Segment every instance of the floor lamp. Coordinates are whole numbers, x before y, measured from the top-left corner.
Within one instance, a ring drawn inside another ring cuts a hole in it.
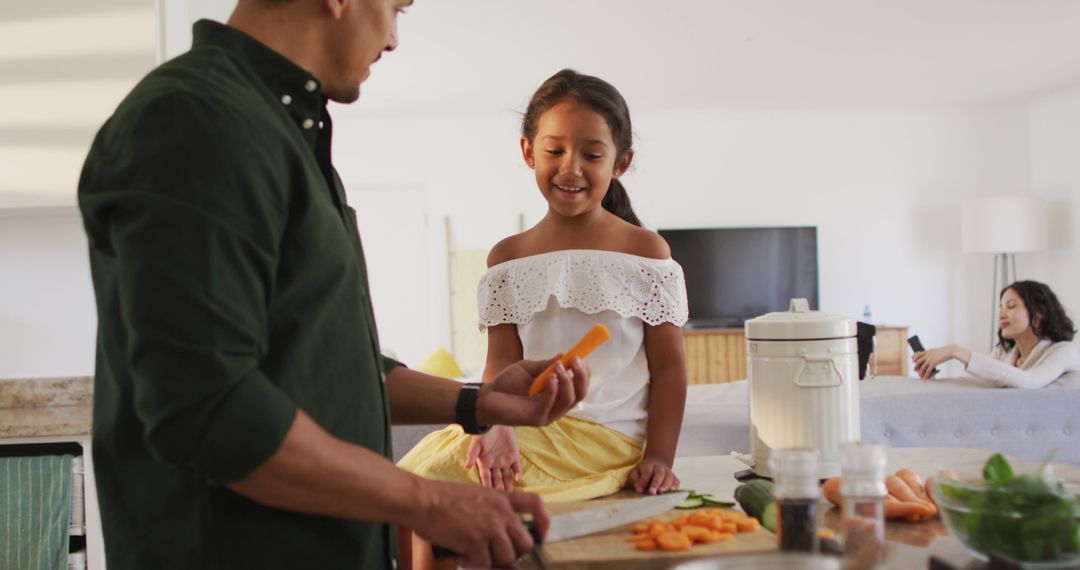
[[[1016,280],[1015,253],[1038,251],[1047,248],[1047,218],[1045,206],[1041,200],[1033,196],[1012,195],[985,197],[965,201],[962,210],[962,220],[963,252],[968,253],[994,254],[994,264],[992,284],[992,310],[990,316],[991,350],[997,343],[996,326],[999,301],[998,296],[1002,289]]]

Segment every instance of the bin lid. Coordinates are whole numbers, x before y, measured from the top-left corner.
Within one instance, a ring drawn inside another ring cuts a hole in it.
[[[849,338],[856,336],[857,328],[855,319],[839,315],[809,310],[807,299],[791,299],[789,311],[774,312],[746,321],[745,330],[747,340],[801,340]]]

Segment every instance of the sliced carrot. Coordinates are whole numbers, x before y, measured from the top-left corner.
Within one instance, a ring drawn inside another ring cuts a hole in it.
[[[701,526],[707,526],[710,522],[714,520],[714,516],[704,512],[695,512],[688,517],[689,524],[693,524]]]
[[[611,338],[610,332],[604,324],[597,323],[565,354],[559,358],[557,362],[550,365],[534,379],[529,392],[529,396],[535,396],[544,390],[548,379],[553,372],[557,363],[562,363],[564,367],[569,365],[571,360],[575,357],[583,359],[595,349]]]
[[[624,539],[624,540],[628,542],[639,542],[645,540],[652,540],[652,537],[650,535],[643,533],[638,533]]]
[[[637,523],[632,526],[632,531],[636,534],[640,534],[647,533],[648,529],[648,523]]]
[[[705,527],[693,525],[687,525],[682,528],[680,532],[688,537],[694,542],[702,542],[707,537],[711,535],[713,531]]]
[[[734,539],[734,535],[730,533],[715,532],[714,535],[715,542],[723,542]]]
[[[649,525],[648,534],[654,539],[661,534],[673,531],[673,528],[663,523],[655,522]]]
[[[692,545],[691,539],[681,532],[676,532],[672,531],[663,533],[655,538],[657,545],[662,549],[666,551],[680,551],[689,549]]]
[[[657,544],[653,540],[644,541],[638,542],[634,544],[637,550],[646,551],[652,551],[657,549]]]
[[[754,518],[748,518],[748,519],[735,522],[737,532],[757,532],[760,528],[760,524],[758,520]]]

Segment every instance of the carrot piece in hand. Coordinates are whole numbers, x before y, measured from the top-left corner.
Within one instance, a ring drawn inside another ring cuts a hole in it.
[[[559,358],[557,362],[550,365],[534,379],[529,392],[529,396],[535,396],[544,390],[547,380],[554,370],[557,363],[562,363],[564,367],[568,366],[574,357],[583,359],[594,350],[605,342],[610,339],[610,333],[606,326],[598,323],[591,328],[568,352]]]

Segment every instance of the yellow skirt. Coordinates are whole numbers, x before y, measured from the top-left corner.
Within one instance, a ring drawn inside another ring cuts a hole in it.
[[[515,484],[515,489],[539,494],[548,502],[587,500],[612,494],[623,488],[630,474],[642,459],[644,445],[628,436],[596,423],[569,417],[564,417],[544,428],[514,427],[519,444],[523,479]],[[466,455],[471,439],[457,424],[424,437],[398,464],[403,469],[427,478],[448,481],[480,484],[476,468],[465,469]]]

